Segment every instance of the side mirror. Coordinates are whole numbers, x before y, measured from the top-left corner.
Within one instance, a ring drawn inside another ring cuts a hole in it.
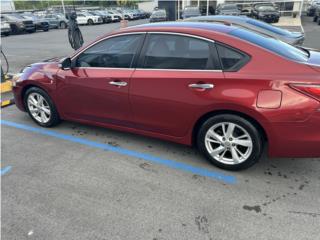
[[[70,70],[71,68],[71,59],[69,57],[65,57],[67,58],[63,58],[61,61],[60,59],[59,66],[62,70]]]

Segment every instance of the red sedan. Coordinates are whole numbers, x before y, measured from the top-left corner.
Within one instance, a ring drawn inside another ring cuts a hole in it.
[[[96,125],[136,133],[189,145],[196,145],[207,158],[218,167],[233,170],[246,168],[258,161],[267,142],[270,157],[320,157],[320,51],[297,48],[277,40],[238,27],[215,24],[185,22],[142,25],[129,28],[104,36],[78,51],[72,56],[59,61],[58,59],[32,65],[24,69],[14,84],[15,101],[19,109],[27,111],[34,121],[44,127],[50,127],[59,123],[61,119]]]

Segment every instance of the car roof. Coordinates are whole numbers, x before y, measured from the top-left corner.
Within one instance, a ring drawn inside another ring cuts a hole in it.
[[[238,27],[220,24],[209,23],[195,22],[163,22],[161,23],[154,23],[144,24],[126,28],[126,29],[131,30],[139,30],[144,29],[142,30],[148,31],[148,29],[153,29],[158,28],[162,30],[176,28],[176,29],[183,28],[199,30],[199,29],[204,30],[222,33],[228,33],[238,28]]]
[[[185,20],[185,21],[202,20],[213,20],[230,21],[241,21],[245,22],[250,19],[249,17],[245,16],[237,16],[219,15],[215,15],[213,16],[203,16],[193,17]]]

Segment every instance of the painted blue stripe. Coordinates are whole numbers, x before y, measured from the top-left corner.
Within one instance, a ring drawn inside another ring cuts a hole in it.
[[[125,155],[146,160],[147,161],[154,162],[175,169],[181,170],[195,174],[215,179],[231,184],[236,184],[236,176],[226,175],[221,173],[208,170],[208,169],[196,167],[185,163],[179,162],[173,160],[165,159],[155,156],[148,154],[126,149],[119,147],[115,147],[110,145],[97,142],[65,134],[59,133],[54,131],[41,128],[37,128],[26,125],[4,120],[1,120],[1,124],[4,125],[17,128],[44,135],[50,136],[61,139],[85,145],[92,147],[114,152]]]
[[[1,176],[2,176],[10,171],[12,167],[10,166],[8,166],[2,169],[1,170]]]

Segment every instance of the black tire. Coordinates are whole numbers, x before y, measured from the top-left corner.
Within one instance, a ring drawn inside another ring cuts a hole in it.
[[[64,22],[60,22],[59,26],[62,30],[63,29],[67,28],[67,24]]]
[[[320,25],[320,19],[318,19],[318,25]]]
[[[37,87],[31,87],[25,92],[24,97],[24,104],[27,111],[30,117],[39,125],[43,127],[52,127],[60,123],[60,118],[55,106],[49,95],[43,90]],[[28,97],[31,93],[35,93],[39,94],[45,99],[48,104],[51,114],[49,119],[50,120],[45,123],[42,123],[33,117],[28,106],[28,102],[27,104]]]
[[[48,32],[50,30],[48,28],[43,30],[44,32]]]
[[[313,22],[317,22],[318,18],[319,17],[315,16],[314,15]]]
[[[93,25],[94,23],[92,19],[88,19],[88,22],[87,20],[88,25]]]
[[[217,115],[210,118],[205,121],[200,128],[197,134],[197,145],[201,153],[212,163],[216,166],[223,169],[236,171],[237,170],[247,169],[256,163],[260,158],[263,151],[263,143],[262,136],[258,129],[249,121],[239,116],[231,114],[220,114],[222,115]],[[211,127],[220,123],[233,123],[237,125],[246,130],[250,137],[252,142],[252,150],[250,154],[246,160],[236,164],[229,164],[219,161],[212,157],[207,149],[205,142],[205,138],[208,131]]]

